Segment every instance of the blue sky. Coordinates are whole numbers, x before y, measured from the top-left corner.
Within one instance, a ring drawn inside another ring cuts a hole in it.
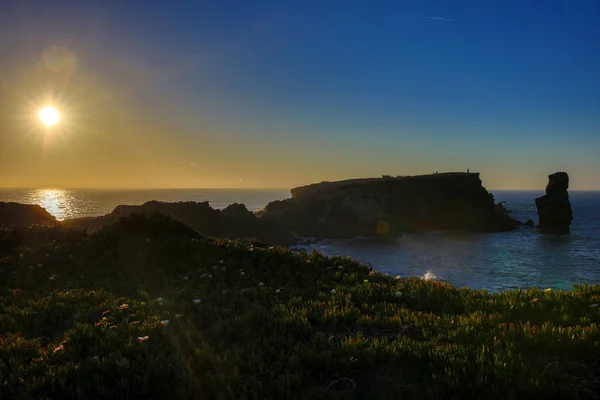
[[[13,52],[13,67],[27,62],[49,46],[64,46],[78,55],[80,73],[94,74],[104,85],[122,88],[128,100],[146,108],[153,118],[160,118],[169,128],[175,154],[205,168],[218,163],[223,182],[246,182],[250,185],[288,187],[313,181],[385,174],[400,175],[470,168],[481,172],[485,186],[500,188],[543,188],[547,174],[560,170],[570,172],[574,188],[600,189],[600,7],[599,1],[214,1],[133,1],[78,2],[57,0],[3,4],[0,50]],[[195,160],[192,149],[204,146],[206,155]],[[9,32],[22,45],[10,48]],[[204,184],[192,176],[186,186]],[[207,154],[221,154],[220,162]],[[167,164],[169,157],[155,156]],[[183,174],[173,166],[173,174]]]

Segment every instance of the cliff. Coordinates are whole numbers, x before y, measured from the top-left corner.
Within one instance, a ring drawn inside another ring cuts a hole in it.
[[[161,213],[183,222],[209,236],[232,238],[252,238],[266,243],[279,244],[290,244],[302,237],[394,236],[404,232],[437,230],[506,231],[518,228],[521,224],[507,215],[504,207],[495,204],[493,196],[483,187],[478,173],[443,173],[410,177],[393,177],[358,179],[309,185],[292,189],[290,199],[271,202],[258,214],[250,213],[243,204],[233,204],[222,210],[213,210],[208,203],[185,202],[169,203],[151,201],[139,206],[119,206],[111,213],[103,217],[80,220],[64,221],[65,227],[96,228],[106,225],[131,214],[148,214]]]
[[[484,188],[478,173],[442,173],[408,177],[391,177],[360,179],[315,184],[291,189],[292,199],[269,204],[262,218],[276,220],[283,228],[292,230],[299,236],[347,237],[359,235],[370,236],[394,235],[404,232],[437,230],[506,231],[518,228],[521,224],[510,217],[494,203],[493,195]]]

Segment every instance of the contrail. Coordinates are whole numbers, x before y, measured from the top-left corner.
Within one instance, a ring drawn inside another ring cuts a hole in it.
[[[448,22],[452,22],[453,20],[451,19],[439,17],[433,16],[417,15],[421,18],[433,20],[440,21]]]

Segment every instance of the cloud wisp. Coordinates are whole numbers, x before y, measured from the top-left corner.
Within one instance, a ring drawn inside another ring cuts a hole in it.
[[[419,15],[417,15],[419,18],[432,20],[439,21],[447,22],[451,22],[454,20],[447,18],[439,17],[435,16]]]

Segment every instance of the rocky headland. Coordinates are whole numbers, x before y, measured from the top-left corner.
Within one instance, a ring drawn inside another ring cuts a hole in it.
[[[405,232],[455,230],[489,232],[508,231],[518,228],[522,224],[509,216],[503,205],[494,203],[494,196],[484,188],[479,173],[440,173],[419,176],[370,178],[318,183],[291,189],[291,198],[270,203],[262,210],[256,213],[249,211],[244,204],[233,204],[221,210],[213,209],[208,202],[179,202],[171,203],[152,201],[139,205],[121,205],[105,216],[77,219],[58,222],[40,207],[0,203],[0,215],[11,215],[0,220],[5,223],[16,225],[28,223],[54,223],[66,228],[78,228],[93,231],[133,214],[163,214],[185,223],[206,236],[229,238],[249,238],[265,243],[284,245],[295,243],[302,237],[333,238],[345,238],[358,236],[381,237],[393,237]]]

